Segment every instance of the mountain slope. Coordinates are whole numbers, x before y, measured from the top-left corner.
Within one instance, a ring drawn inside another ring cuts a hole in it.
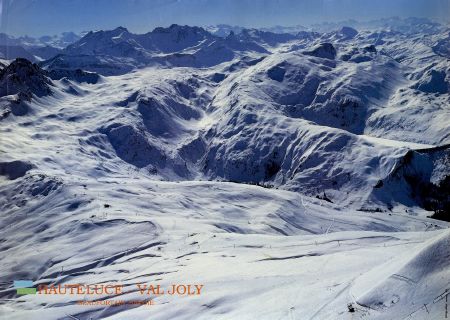
[[[1,257],[0,314],[14,320],[27,318],[128,319],[144,318],[167,319],[193,317],[201,319],[272,319],[297,318],[320,319],[376,319],[441,317],[444,309],[443,290],[448,289],[448,222],[428,218],[435,212],[445,217],[448,204],[450,117],[448,83],[448,61],[439,45],[449,36],[440,29],[426,37],[394,31],[340,29],[322,34],[306,32],[291,36],[252,31],[217,38],[198,27],[172,26],[136,36],[124,28],[89,33],[55,57],[37,65],[22,59],[1,65],[0,200]],[[104,283],[124,284],[123,292],[115,296],[84,297],[77,295],[16,295],[12,282],[20,277],[39,284]],[[159,284],[165,288],[177,283],[205,285],[202,296],[142,296],[136,286],[139,282]],[[120,307],[79,303],[95,299],[102,301],[116,299],[126,302]],[[135,300],[156,302],[153,306],[131,305]]]

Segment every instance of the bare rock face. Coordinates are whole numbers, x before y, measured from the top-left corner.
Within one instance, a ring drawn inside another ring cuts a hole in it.
[[[329,59],[334,60],[336,56],[336,50],[333,45],[334,44],[328,43],[322,43],[311,50],[309,51],[305,51],[304,54],[314,56],[316,57]]]
[[[358,34],[358,32],[356,29],[346,26],[345,26],[340,29],[339,34],[345,39],[351,39],[355,38]]]
[[[10,180],[14,180],[23,176],[30,170],[35,166],[29,162],[17,160],[16,161],[8,162],[0,162],[0,175],[5,176]]]
[[[423,77],[418,81],[414,88],[423,92],[428,93],[434,93],[445,94],[450,92],[450,84],[446,80],[447,75],[445,70],[437,70],[431,69],[425,73]],[[449,73],[450,75],[450,68]]]
[[[19,94],[20,97],[26,100],[30,100],[32,95],[35,95],[39,97],[51,94],[51,81],[47,76],[47,72],[39,67],[39,66],[23,58],[18,58],[9,65],[0,71],[0,97],[8,95]]]

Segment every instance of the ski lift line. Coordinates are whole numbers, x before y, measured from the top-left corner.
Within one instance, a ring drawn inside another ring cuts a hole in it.
[[[421,310],[425,310],[424,309],[429,313],[427,306],[428,305],[435,304],[443,299],[449,295],[450,293],[449,289],[447,288],[444,292],[434,298],[430,303],[424,304],[422,306],[411,313],[401,320],[411,319],[411,318],[413,315]]]
[[[333,220],[328,227],[325,233],[326,236],[329,232],[335,221],[335,218],[333,218]]]

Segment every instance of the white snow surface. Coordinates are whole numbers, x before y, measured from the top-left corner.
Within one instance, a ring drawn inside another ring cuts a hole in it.
[[[450,223],[427,218],[431,213],[422,209],[399,173],[411,170],[437,184],[450,174],[448,146],[450,142],[449,63],[442,43],[448,43],[448,31],[440,29],[428,37],[346,28],[324,34],[303,34],[297,38],[254,31],[219,39],[200,28],[174,26],[142,35],[133,35],[124,28],[90,33],[64,50],[67,54],[41,64],[48,70],[86,67],[90,72],[109,67],[91,82],[92,74],[79,74],[77,79],[48,80],[43,70],[32,85],[16,76],[3,75],[6,95],[0,98],[0,196],[1,234],[0,319],[443,319],[446,290],[450,289]],[[204,284],[200,297],[152,296],[153,306],[79,306],[77,295],[15,295],[12,280],[31,279],[36,286],[43,283],[70,284],[121,283],[125,289],[116,299],[130,301],[142,299],[134,284],[153,283],[166,287],[174,283]],[[43,83],[50,93],[35,92]]]

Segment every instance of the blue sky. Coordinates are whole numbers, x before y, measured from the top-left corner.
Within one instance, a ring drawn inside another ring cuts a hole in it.
[[[35,36],[58,33],[64,31],[80,31],[104,29],[111,29],[121,25],[134,32],[141,33],[149,31],[158,26],[167,26],[173,23],[203,26],[222,23],[250,27],[261,27],[279,25],[305,25],[327,21],[340,21],[348,19],[367,20],[383,17],[399,16],[406,17],[410,16],[427,17],[437,20],[449,20],[450,0],[0,0],[0,31],[15,35],[30,35]]]

